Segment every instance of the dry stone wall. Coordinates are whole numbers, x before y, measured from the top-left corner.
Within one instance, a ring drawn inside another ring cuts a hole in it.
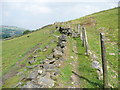
[[[69,36],[76,37],[80,36],[76,33],[73,33],[71,29],[69,28],[57,27],[57,30],[62,34],[58,37],[57,46],[51,51],[53,52],[49,55],[45,57],[47,58],[45,60],[41,60],[40,63],[41,64],[33,65],[34,62],[36,62],[36,57],[34,57],[34,59],[30,61],[28,61],[28,62],[30,66],[27,66],[27,69],[31,70],[31,71],[28,76],[25,76],[25,75],[21,78],[20,82],[19,82],[13,87],[16,88],[14,87],[23,88],[51,88],[55,86],[55,82],[57,81],[57,77],[60,75],[60,71],[59,69],[61,65],[62,62],[66,60],[63,57],[65,53],[66,44],[67,42],[67,37]],[[41,52],[45,52],[49,47],[50,46],[47,46],[43,49],[39,48],[35,50],[40,50]],[[53,40],[52,42],[54,42]]]
[[[57,46],[53,49],[51,54],[47,56],[45,60],[41,61],[40,60],[40,64],[35,66],[36,67],[38,67],[38,69],[36,69],[30,72],[30,74],[26,77],[22,78],[27,82],[26,84],[22,86],[23,85],[18,85],[18,87],[25,88],[51,88],[55,86],[55,81],[56,83],[57,77],[58,77],[60,73],[59,69],[61,65],[61,61],[62,63],[65,59],[63,58],[65,47],[66,49],[67,37],[69,34],[70,36],[69,32],[70,34],[70,30],[65,31],[66,29],[64,30],[63,28],[64,32],[62,30],[61,36],[58,37],[58,42]],[[35,62],[35,58],[34,60],[28,62],[29,64],[33,64],[31,63]],[[27,67],[31,69],[35,67],[32,66]]]

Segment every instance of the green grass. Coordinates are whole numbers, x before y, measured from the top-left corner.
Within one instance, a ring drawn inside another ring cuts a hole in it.
[[[70,63],[74,62],[72,61],[74,60],[69,57],[74,55],[73,54],[72,49],[73,45],[72,45],[74,41],[70,38],[68,38],[68,42],[67,47],[68,51],[65,53],[69,53],[67,55],[69,56],[66,57],[66,61],[64,61],[64,63],[60,69],[60,72],[61,74],[58,80],[58,82],[62,83],[63,84],[62,88],[64,88],[70,86],[71,86],[71,80],[70,80],[72,73],[72,65]],[[70,50],[70,48],[71,48],[71,49]]]
[[[5,81],[5,85],[4,83],[2,87],[5,88],[12,88],[15,84],[16,83],[17,84],[19,82],[20,76],[14,76],[9,79],[10,80]]]
[[[70,77],[72,74],[71,70],[71,66],[69,65],[65,66],[61,71],[62,75],[61,76],[63,82],[67,82],[70,81]]]
[[[102,86],[102,81],[100,80],[98,80],[98,76],[96,70],[97,69],[92,68],[92,63],[91,65],[92,62],[87,55],[86,57],[85,54],[85,49],[86,48],[82,47],[82,41],[78,38],[74,39],[77,41],[77,46],[78,50],[79,54],[78,52],[79,64],[79,72],[80,70],[79,76],[81,77],[80,80],[81,84],[80,82],[81,88],[87,88],[85,87],[90,88],[101,88]]]

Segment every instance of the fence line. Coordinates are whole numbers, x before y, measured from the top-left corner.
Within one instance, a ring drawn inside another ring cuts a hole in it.
[[[107,67],[106,54],[106,50],[104,42],[105,38],[104,40],[104,33],[100,33],[100,37],[101,47],[101,56],[102,62],[103,76],[103,88],[108,88],[108,80],[107,71]],[[82,41],[82,46],[85,47],[86,51],[86,55],[89,55],[89,50],[88,45],[89,47],[88,42],[87,36],[86,29],[83,25],[80,30],[79,28],[80,32],[78,32],[80,35],[80,37]]]
[[[76,25],[72,27],[71,25],[67,25],[72,29],[72,32],[78,34],[80,38],[82,41],[82,46],[85,47],[85,48],[86,52],[85,50],[86,54],[87,55],[91,55],[91,51],[89,50],[90,48],[89,47],[87,35],[86,28],[85,27],[80,25],[81,24],[77,24],[77,27],[75,27]],[[106,53],[105,45],[104,44],[104,39],[105,41],[104,37],[104,33],[100,33],[100,37],[101,47],[101,55],[102,63],[103,77],[103,84],[104,88],[108,88],[108,82],[107,69]]]

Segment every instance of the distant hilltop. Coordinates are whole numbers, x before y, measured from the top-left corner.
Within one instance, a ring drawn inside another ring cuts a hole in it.
[[[0,27],[0,39],[2,39],[9,38],[9,37],[22,35],[25,30],[29,30],[27,29],[14,26],[10,26],[2,25]]]

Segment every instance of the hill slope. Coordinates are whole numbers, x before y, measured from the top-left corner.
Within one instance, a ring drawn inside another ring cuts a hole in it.
[[[113,85],[111,86],[117,87],[118,79],[117,80],[118,74],[118,8],[113,8],[115,9],[112,9],[100,12],[84,17],[74,20],[66,22],[67,23],[71,24],[72,22],[73,27],[72,27],[74,30],[74,26],[77,24],[80,24],[85,26],[86,27],[88,40],[89,45],[89,49],[92,53],[92,55],[96,58],[93,58],[101,63],[102,60],[101,59],[100,42],[100,35],[99,37],[100,32],[106,33],[105,34],[105,40],[106,52],[106,56],[108,63],[108,77],[109,75],[108,82]],[[79,44],[79,41],[78,42]]]
[[[106,41],[105,40],[107,54],[108,68],[108,76],[109,86],[113,87],[117,87],[118,83],[118,73],[118,44],[118,37],[117,39],[118,33],[118,21],[117,23],[118,15],[117,8],[112,9],[104,11],[90,15],[77,19],[66,22],[58,23],[53,24],[43,28],[35,32],[20,37],[5,41],[4,40],[2,44],[3,46],[3,52],[2,54],[3,58],[2,62],[3,68],[3,78],[4,82],[3,87],[12,87],[19,82],[21,82],[20,79],[21,79],[21,75],[15,75],[19,72],[23,72],[27,76],[31,70],[26,70],[26,66],[28,66],[28,60],[32,60],[36,55],[37,57],[37,61],[34,65],[38,64],[45,59],[47,55],[51,54],[53,48],[57,45],[56,41],[57,41],[57,38],[55,38],[61,34],[56,30],[55,26],[69,27],[70,26],[71,27],[73,31],[77,30],[77,26],[78,24],[83,25],[86,27],[88,39],[89,47],[89,49],[94,57],[95,57],[94,60],[98,61],[101,65],[101,60],[99,35],[100,31],[105,33]],[[98,75],[96,71],[91,65],[93,61],[92,60],[93,58],[85,56],[85,49],[82,45],[82,41],[78,38],[73,38],[69,37],[68,40],[67,49],[65,52],[65,59],[67,59],[61,67],[60,70],[60,77],[58,77],[58,80],[55,87],[69,87],[73,86],[74,87],[74,84],[71,83],[71,76],[74,76],[72,72],[73,69],[80,77],[79,79],[80,83],[79,87],[84,88],[92,88],[101,87],[102,85],[102,80],[98,80]],[[47,47],[49,47],[47,51],[40,52],[42,51],[40,50],[36,51],[37,48],[45,50],[44,49]],[[78,53],[73,52],[74,47]],[[77,88],[78,86],[79,85],[75,85]],[[53,42],[52,44],[50,43]]]

